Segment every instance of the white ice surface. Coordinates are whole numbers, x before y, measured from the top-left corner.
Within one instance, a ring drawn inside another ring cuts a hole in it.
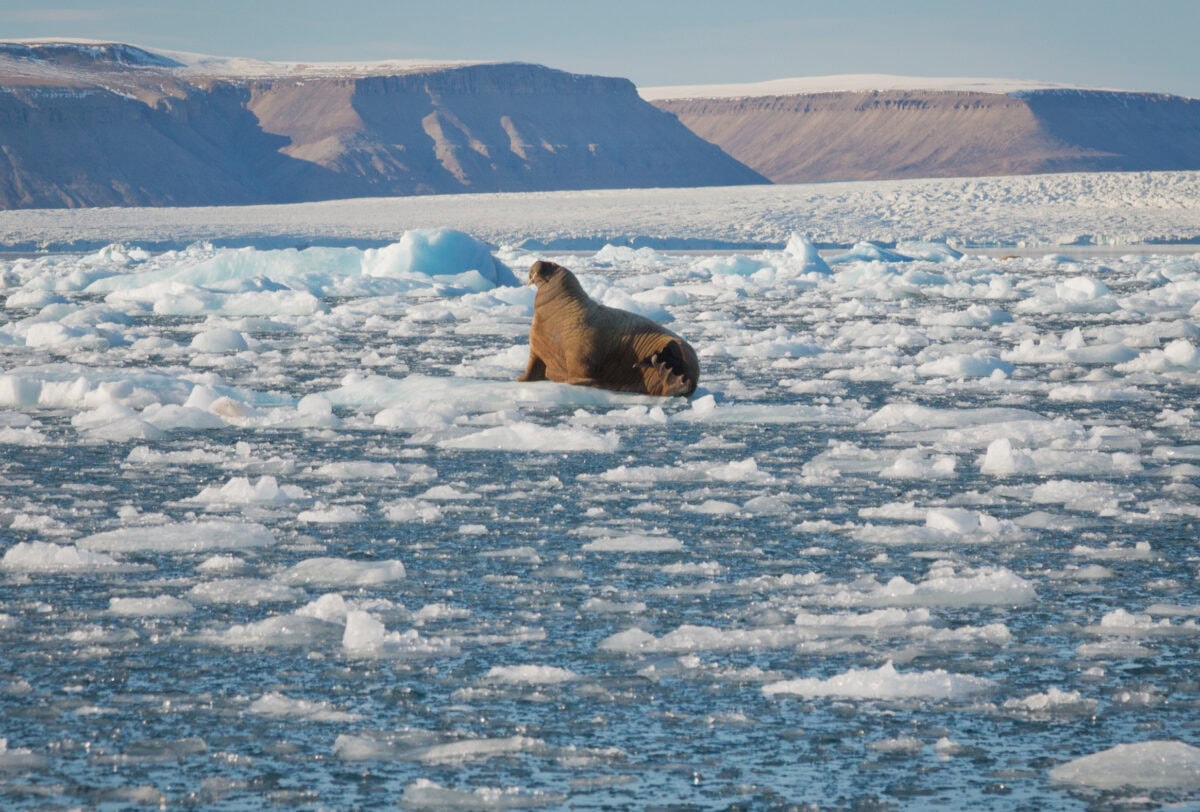
[[[1159,740],[1117,745],[1106,750],[1069,761],[1050,770],[1050,778],[1059,783],[1104,790],[1112,790],[1127,786],[1146,790],[1160,789],[1193,790],[1200,786],[1200,748],[1176,740]]]
[[[1200,237],[1200,172],[1102,173],[685,189],[615,190],[362,199],[261,207],[24,210],[0,212],[0,246],[24,247],[147,243],[179,248],[210,239],[235,244],[319,244],[326,240],[395,243],[409,230],[453,226],[494,245],[517,245],[528,240],[594,250],[606,244],[642,238],[686,248],[707,244],[784,247],[796,232],[818,244],[852,245],[865,241],[1011,246],[1114,246]],[[315,302],[290,289],[258,291],[244,290],[239,310],[313,309]],[[289,263],[304,269],[319,260],[339,269],[361,268],[367,254],[359,249],[321,249],[293,252]],[[205,301],[186,288],[157,290],[162,306],[202,313]],[[1054,284],[1046,287],[1040,306],[1056,307]],[[804,267],[803,257],[795,257],[791,267]],[[380,280],[394,286],[406,283],[401,279]],[[199,277],[179,281],[194,288]]]
[[[917,672],[900,672],[889,662],[876,669],[854,669],[825,679],[813,678],[787,680],[768,684],[763,687],[763,692],[769,696],[788,695],[807,697],[839,697],[859,699],[885,699],[918,698],[960,700],[995,687],[993,681],[973,676],[949,673],[941,669]]]
[[[1155,727],[1193,688],[1177,667],[1200,639],[1192,529],[1200,514],[1200,432],[1193,395],[1200,380],[1200,254],[1193,250],[974,252],[932,242],[866,245],[884,211],[907,232],[938,203],[945,227],[1008,245],[1121,220],[1139,240],[1177,228],[1198,234],[1195,175],[1171,173],[783,190],[627,193],[427,201],[468,224],[538,210],[529,228],[573,239],[571,218],[602,213],[588,228],[646,232],[647,206],[678,205],[670,235],[780,236],[736,254],[614,246],[569,255],[517,247],[523,224],[483,260],[476,237],[430,232],[425,258],[402,267],[402,218],[376,234],[380,247],[236,248],[200,244],[159,252],[131,242],[75,253],[0,257],[0,522],[1,630],[15,650],[63,653],[60,675],[187,647],[199,657],[272,671],[215,703],[228,720],[323,730],[325,752],[341,760],[498,768],[526,758],[575,765],[587,757],[497,721],[422,738],[384,711],[388,729],[375,731],[376,680],[422,681],[434,699],[403,705],[429,727],[490,712],[490,702],[591,704],[586,719],[613,718],[661,688],[664,706],[697,684],[721,710],[677,728],[724,732],[824,718],[850,700],[935,721],[917,733],[862,713],[852,758],[949,759],[994,746],[963,734],[981,719],[1040,737],[1048,725],[1086,725],[1082,740],[1094,752],[1113,744],[1117,719]],[[559,384],[515,382],[526,361],[534,291],[496,276],[546,255],[573,267],[592,296],[663,319],[694,343],[704,371],[695,398],[664,400]],[[1189,765],[1190,752],[1151,743],[1093,771],[1083,760],[1058,767],[1057,786],[1094,788],[1106,769],[1134,788],[1155,789],[1160,762]],[[17,658],[5,696],[48,698],[71,717],[124,714],[82,678],[31,680]],[[314,209],[246,211],[231,238],[277,215],[290,239]],[[845,248],[817,252],[809,234],[847,210]],[[149,213],[144,226],[174,235],[158,216],[218,229],[195,211]],[[73,221],[99,235],[127,213],[103,210]],[[38,764],[51,745],[13,740],[12,760]],[[329,223],[344,245],[379,214]],[[476,789],[418,787],[466,804]],[[523,785],[507,802],[538,799]]]

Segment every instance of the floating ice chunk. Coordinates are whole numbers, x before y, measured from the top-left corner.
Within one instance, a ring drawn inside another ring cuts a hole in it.
[[[454,764],[481,759],[511,756],[525,752],[546,754],[549,750],[545,742],[539,739],[521,736],[512,737],[468,739],[430,746],[420,751],[418,755],[419,760],[425,763],[440,764]]]
[[[249,708],[251,713],[272,718],[321,722],[356,722],[365,718],[360,714],[338,710],[328,702],[294,699],[277,692],[268,692],[252,703]]]
[[[660,406],[649,406],[636,405],[623,409],[614,409],[601,414],[595,414],[582,409],[576,411],[571,418],[571,422],[577,425],[616,425],[620,426],[637,425],[666,425],[671,419]]]
[[[810,697],[837,697],[859,699],[905,699],[914,698],[960,700],[991,689],[995,686],[991,680],[967,675],[953,674],[941,669],[921,672],[899,673],[890,661],[876,669],[853,669],[827,679],[813,678],[789,680],[771,683],[762,688],[766,696],[791,695]]]
[[[877,474],[882,477],[893,479],[947,479],[956,476],[957,459],[952,455],[935,454],[925,449],[919,448],[897,450],[887,449],[861,448],[850,443],[832,442],[829,448],[814,457],[802,466],[802,475],[806,478],[823,479],[849,474]]]
[[[68,300],[62,296],[49,290],[33,289],[22,289],[9,294],[5,301],[5,307],[10,310],[17,309],[40,310],[50,305],[68,304]]]
[[[775,479],[768,473],[759,469],[756,461],[752,456],[743,460],[715,465],[700,463],[684,463],[673,467],[631,466],[622,465],[604,472],[597,477],[601,480],[615,482],[632,482],[649,483],[667,481],[701,481],[769,483]]]
[[[427,733],[423,731],[404,731],[396,734],[339,735],[334,744],[334,753],[340,760],[351,761],[406,759],[434,764],[457,764],[472,760],[511,756],[525,752],[542,755],[550,755],[550,749],[543,740],[518,736],[499,738],[454,738]]]
[[[925,522],[926,527],[954,534],[972,534],[979,533],[991,535],[997,535],[1001,530],[1001,521],[987,514],[971,510],[959,508],[934,508],[927,511]]]
[[[584,544],[580,549],[591,552],[617,552],[640,553],[675,552],[683,550],[683,544],[678,540],[670,537],[641,534],[629,534],[621,536],[600,538]]]
[[[143,617],[160,617],[190,614],[194,611],[194,607],[188,602],[172,596],[163,595],[152,598],[110,598],[109,614],[122,616]]]
[[[999,438],[989,444],[984,458],[980,464],[981,473],[993,476],[1004,477],[1033,474],[1037,469],[1030,452],[1023,450],[1015,450],[1009,438]]]
[[[334,593],[327,593],[297,610],[295,614],[331,621],[344,623],[346,615],[351,607],[341,594]]]
[[[737,513],[741,510],[738,505],[734,503],[722,500],[707,499],[699,504],[694,505],[689,503],[685,503],[679,508],[684,511],[708,515],[732,515]]]
[[[885,248],[873,242],[862,241],[857,243],[849,250],[830,257],[827,261],[829,265],[859,262],[881,262],[894,263],[911,261],[912,258],[895,251]]]
[[[1116,370],[1125,373],[1138,372],[1147,372],[1154,373],[1187,371],[1192,372],[1200,370],[1200,350],[1189,340],[1181,338],[1169,343],[1161,349],[1150,349],[1133,359],[1117,365]]]
[[[1056,282],[1053,287],[1045,286],[1036,290],[1032,296],[1015,304],[1015,310],[1021,313],[1111,313],[1121,308],[1109,289],[1103,282],[1088,276],[1075,276]]]
[[[313,471],[315,475],[335,480],[360,479],[368,479],[377,480],[394,478],[398,476],[397,466],[389,462],[375,462],[364,460],[336,462],[324,464]]]
[[[921,740],[911,736],[903,736],[894,738],[879,740],[871,742],[867,745],[870,750],[893,755],[910,755],[918,753],[924,748],[924,744]]]
[[[381,410],[375,415],[374,424],[381,428],[404,429],[419,429],[440,428],[450,425],[454,416],[450,411],[457,411],[441,407],[436,407],[420,409],[397,407],[389,407]]]
[[[72,425],[87,433],[89,437],[114,442],[122,442],[137,440],[159,441],[165,437],[165,433],[156,426],[142,419],[131,408],[116,402],[104,404],[93,410],[76,414],[72,418]]]
[[[923,449],[906,449],[899,454],[892,463],[879,471],[880,477],[899,479],[936,479],[951,478],[955,476],[956,458],[951,455],[932,454]]]
[[[1038,504],[1061,504],[1068,509],[1084,512],[1092,512],[1102,514],[1110,514],[1120,510],[1120,502],[1134,498],[1131,492],[1119,489],[1116,485],[1104,482],[1063,480],[1050,480],[1035,487],[1030,496],[1031,501]]]
[[[892,577],[885,585],[865,583],[853,589],[842,588],[820,598],[825,604],[841,606],[921,606],[928,607],[947,606],[951,607],[1019,605],[1033,602],[1037,597],[1033,584],[1003,567],[985,567],[959,574],[952,568],[938,563],[925,580],[913,583],[901,576]]]
[[[692,409],[673,413],[670,419],[698,423],[733,424],[748,424],[755,425],[804,423],[822,425],[851,425],[861,420],[864,413],[858,404],[831,405],[785,404],[787,405],[748,403],[716,405],[710,394],[692,401]]]
[[[389,521],[401,523],[418,521],[427,523],[441,519],[443,515],[442,509],[435,504],[417,499],[412,500],[401,500],[387,506],[384,511],[385,518]]]
[[[217,327],[198,333],[192,340],[190,345],[193,349],[207,353],[224,353],[244,351],[249,348],[246,338],[241,332],[225,327]]]
[[[1049,770],[1049,776],[1053,782],[1103,790],[1115,790],[1128,787],[1144,790],[1164,789],[1189,790],[1200,788],[1200,748],[1172,740],[1160,740],[1117,745],[1104,751],[1070,761]]]
[[[987,353],[975,353],[968,355],[950,355],[918,365],[916,370],[919,375],[927,377],[947,377],[951,378],[986,377],[999,373],[1006,377],[1011,376],[1015,368],[1012,364],[994,355]]]
[[[12,408],[28,408],[38,405],[42,386],[40,381],[30,379],[25,377],[9,374],[0,375],[0,406]]]
[[[26,346],[32,348],[55,347],[71,344],[76,342],[88,335],[87,331],[81,329],[68,327],[57,321],[47,321],[29,325],[26,332],[25,339]]]
[[[1006,710],[1021,712],[1039,716],[1062,715],[1070,716],[1077,715],[1092,715],[1099,704],[1096,700],[1083,698],[1079,691],[1065,691],[1052,686],[1048,691],[1029,695],[1023,698],[1006,700],[1002,707]]]
[[[277,582],[263,579],[243,577],[213,580],[197,584],[189,590],[188,595],[191,599],[200,603],[255,606],[266,603],[289,603],[303,600],[306,596],[303,590],[293,588]]]
[[[228,424],[219,416],[206,410],[172,404],[151,404],[142,411],[142,418],[154,426],[164,431],[186,430],[191,431],[199,431],[225,428]]]
[[[438,441],[437,446],[444,448],[519,452],[549,452],[586,451],[606,453],[615,452],[619,446],[619,436],[615,433],[601,434],[584,429],[553,426],[544,426],[527,422],[515,422],[506,425],[493,427],[469,434]]]
[[[142,552],[194,553],[215,550],[236,550],[272,546],[277,542],[271,531],[262,525],[254,523],[218,520],[214,521],[171,523],[154,526],[131,527],[94,534],[81,539],[76,543],[81,549],[123,553]]]
[[[475,289],[484,289],[500,285],[516,286],[520,283],[510,269],[494,257],[488,245],[459,230],[443,229],[420,229],[406,231],[398,242],[379,249],[367,249],[362,256],[362,271],[367,277],[387,277],[418,274],[455,277],[474,270],[489,284]]]
[[[803,612],[797,614],[793,623],[758,627],[725,629],[691,624],[684,624],[658,638],[637,628],[614,634],[599,643],[602,650],[626,653],[692,653],[702,651],[755,651],[773,648],[802,647],[818,648],[823,645],[821,638],[841,638],[860,635],[873,636],[885,630],[893,635],[928,624],[930,617],[928,610],[881,609],[860,614],[839,613],[828,615],[819,615]],[[1002,638],[1001,642],[1007,642],[1004,633],[989,629],[984,635]],[[839,640],[836,645],[845,645]]]
[[[261,476],[258,481],[252,484],[248,477],[233,477],[224,486],[210,486],[203,489],[195,496],[185,501],[205,504],[235,504],[282,503],[303,499],[307,495],[301,487],[293,485],[279,485],[275,476]]]
[[[438,485],[430,488],[420,495],[419,499],[437,501],[458,501],[469,500],[475,498],[476,494],[462,491],[451,485]]]
[[[402,580],[407,576],[403,563],[397,560],[379,561],[359,561],[341,558],[320,557],[303,560],[275,576],[276,580],[293,585],[318,586],[370,586]]]
[[[343,379],[339,388],[322,393],[334,406],[351,407],[366,411],[378,409],[377,425],[402,428],[420,427],[425,424],[437,427],[447,425],[463,414],[491,412],[541,403],[565,406],[584,406],[627,405],[640,399],[646,403],[659,400],[650,396],[634,395],[595,388],[545,382],[527,383],[414,374],[399,378],[353,373]]]
[[[356,522],[362,520],[365,515],[365,508],[360,505],[338,505],[326,506],[319,504],[310,509],[304,510],[297,514],[297,521],[318,524],[335,524]]]
[[[786,516],[792,512],[791,506],[786,498],[774,495],[761,495],[750,498],[743,504],[742,509],[748,514],[760,516]]]
[[[5,427],[0,427],[0,445],[8,445],[34,447],[44,445],[49,441],[46,435],[34,428],[27,426],[21,428]]]
[[[427,639],[422,637],[415,628],[403,633],[397,632],[388,633],[384,624],[366,610],[350,609],[346,614],[342,641],[343,649],[357,655],[395,657],[410,657],[452,653],[457,650],[450,642],[435,638]]]
[[[580,281],[592,299],[606,306],[635,313],[658,323],[663,324],[672,322],[675,318],[668,309],[660,303],[653,301],[653,297],[645,293],[634,295],[614,285],[607,279],[601,280],[584,276]]]
[[[77,545],[59,545],[47,542],[36,541],[32,542],[20,542],[6,550],[0,562],[0,569],[10,572],[33,573],[73,573],[97,571],[116,572],[127,572],[138,568],[113,559],[107,555],[82,549]]]
[[[1060,402],[1084,402],[1093,403],[1115,401],[1132,401],[1149,399],[1153,395],[1135,386],[1127,386],[1116,384],[1101,384],[1082,383],[1052,387],[1047,394],[1048,400]]]
[[[1158,635],[1193,634],[1200,632],[1200,628],[1193,621],[1186,621],[1181,625],[1173,625],[1170,618],[1154,619],[1150,614],[1140,613],[1132,613],[1119,608],[1104,615],[1097,626],[1087,627],[1090,632],[1106,635],[1119,635],[1132,637]]]
[[[489,669],[482,679],[484,682],[508,684],[520,684],[539,685],[560,684],[577,679],[578,675],[570,669],[555,666],[535,665],[520,665],[516,666],[496,666]]]
[[[223,631],[210,630],[197,636],[200,641],[214,645],[255,648],[280,647],[292,647],[306,649],[315,649],[335,641],[342,630],[339,625],[321,619],[295,614],[289,614],[269,617],[260,621],[244,624],[236,624]]]
[[[1017,422],[1047,422],[1047,418],[1033,411],[1013,408],[993,407],[970,409],[941,409],[908,403],[896,403],[883,406],[863,422],[863,429],[875,431],[912,431],[936,428],[964,428],[992,424],[1003,424]]]
[[[399,805],[408,808],[451,810],[496,810],[532,808],[564,804],[568,798],[565,794],[535,790],[525,790],[518,787],[482,787],[471,790],[448,788],[428,779],[420,778],[405,787]]]
[[[930,262],[946,262],[963,258],[963,253],[951,247],[944,242],[932,241],[901,241],[896,244],[896,252],[912,259]]]
[[[580,606],[580,611],[601,614],[637,614],[645,611],[647,607],[645,603],[640,601],[622,602],[593,597],[583,602]]]
[[[806,237],[794,232],[789,238],[784,249],[784,253],[800,273],[810,273],[824,275],[830,275],[832,271],[826,261],[821,257],[815,244]]]
[[[215,555],[208,558],[197,566],[197,571],[206,574],[239,574],[249,569],[244,560],[232,555]]]
[[[1089,547],[1085,545],[1076,545],[1070,549],[1070,554],[1107,561],[1148,561],[1156,556],[1148,541],[1139,541],[1130,546],[1115,541],[1110,543],[1108,547]]]
[[[695,263],[693,267],[696,271],[706,272],[716,277],[725,276],[748,277],[762,270],[771,266],[767,261],[756,259],[740,254],[735,254],[727,256],[707,257]]]
[[[1055,290],[1059,297],[1063,299],[1084,300],[1092,300],[1112,294],[1109,288],[1103,283],[1091,277],[1080,276],[1066,279],[1061,282],[1056,283]]]

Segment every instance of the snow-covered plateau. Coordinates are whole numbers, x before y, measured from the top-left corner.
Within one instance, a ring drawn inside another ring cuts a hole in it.
[[[1193,807],[1200,802],[1200,246],[1200,175],[1167,173],[702,189],[438,197],[241,208],[1,212],[0,271],[0,804],[6,808],[613,808],[1030,808]],[[535,290],[519,284],[539,257],[572,267],[593,299],[651,317],[686,337],[701,357],[700,388],[692,399],[654,399],[547,382],[522,383]]]

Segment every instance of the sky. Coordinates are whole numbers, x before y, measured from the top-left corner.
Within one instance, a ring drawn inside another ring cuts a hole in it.
[[[1200,98],[1196,48],[1200,35],[1200,4],[1194,0],[667,0],[427,0],[421,3],[404,0],[0,0],[0,38],[76,37],[115,40],[152,48],[283,61],[367,61],[384,59],[491,60],[531,62],[573,72],[627,77],[640,86],[753,82],[772,79],[852,73],[1021,79],[1086,86],[1170,93]]]

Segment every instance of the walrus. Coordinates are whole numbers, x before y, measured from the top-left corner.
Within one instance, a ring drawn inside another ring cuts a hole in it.
[[[657,396],[691,396],[696,389],[699,377],[699,364],[694,349],[680,336],[643,316],[596,302],[587,295],[576,277],[569,269],[552,262],[538,260],[529,269],[529,283],[537,286],[530,336],[530,357],[525,371],[517,380],[524,382],[545,380]]]

